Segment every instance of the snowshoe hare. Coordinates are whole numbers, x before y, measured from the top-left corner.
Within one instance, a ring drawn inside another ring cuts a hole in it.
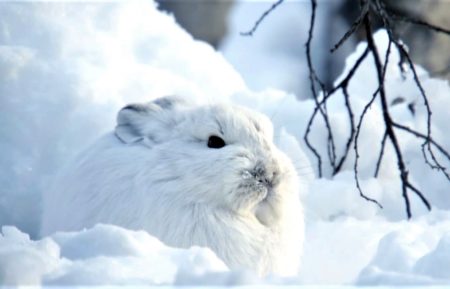
[[[276,148],[272,141],[273,129],[270,120],[263,115],[244,108],[228,104],[193,105],[175,97],[165,97],[146,104],[135,104],[124,107],[118,114],[115,131],[103,137],[92,146],[83,152],[63,169],[51,189],[44,194],[42,234],[47,235],[56,231],[79,230],[100,223],[113,224],[136,230],[141,228],[171,246],[187,248],[195,245],[209,247],[232,269],[251,269],[262,275],[272,273],[283,275],[297,274],[303,240],[303,215],[299,197],[298,176],[289,158]]]

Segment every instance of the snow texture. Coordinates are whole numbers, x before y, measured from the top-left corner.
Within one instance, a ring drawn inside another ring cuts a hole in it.
[[[379,178],[372,178],[383,130],[379,105],[375,104],[368,113],[359,142],[362,157],[360,161],[361,184],[366,194],[383,203],[383,210],[361,199],[354,185],[352,171],[353,155],[345,162],[343,171],[332,178],[329,164],[325,164],[325,178],[317,178],[316,161],[301,139],[314,105],[312,100],[297,101],[304,97],[276,90],[277,84],[264,85],[264,77],[248,85],[223,56],[204,43],[196,41],[176,24],[172,17],[157,11],[153,1],[126,1],[120,2],[59,3],[53,2],[0,2],[0,211],[0,285],[151,285],[155,284],[180,285],[228,285],[268,283],[276,284],[393,285],[450,285],[450,184],[442,175],[424,165],[419,140],[403,134],[400,139],[413,183],[424,192],[434,207],[430,214],[416,197],[412,197],[413,220],[406,222],[395,159],[390,148],[386,152]],[[60,168],[71,158],[103,133],[113,128],[117,111],[125,104],[144,101],[175,93],[205,104],[215,100],[232,101],[266,113],[274,123],[278,145],[291,157],[308,191],[301,194],[306,213],[306,237],[301,271],[297,279],[281,279],[272,275],[261,281],[250,272],[230,272],[210,250],[205,248],[178,249],[168,247],[147,233],[132,231],[108,225],[98,225],[91,229],[74,232],[59,232],[45,238],[38,237],[42,194]],[[426,116],[423,101],[409,71],[402,75],[398,66],[398,54],[393,50],[386,75],[386,89],[395,120],[425,133]],[[446,81],[432,78],[421,67],[416,67],[433,111],[432,133],[445,149],[450,147],[447,129],[450,88]],[[377,79],[370,57],[363,62],[349,88],[356,117],[375,89]],[[341,97],[335,97],[328,106],[337,142],[338,153],[342,151],[349,128]],[[312,143],[324,145],[327,137],[322,124],[317,123],[311,136]],[[343,76],[367,45],[362,42],[347,59]],[[386,32],[380,31],[374,35],[380,51],[385,51],[387,44]],[[269,33],[260,40],[269,46],[285,36]],[[282,20],[264,23],[268,31],[284,30]],[[298,51],[298,42],[283,42],[287,50]],[[291,62],[285,71],[301,70],[300,64]],[[230,48],[230,58],[238,59],[238,49]],[[261,67],[256,56],[252,67]],[[291,81],[280,76],[276,81]]]
[[[142,231],[129,231],[122,228],[109,225],[98,225],[89,230],[72,233],[57,233],[51,236],[37,241],[31,240],[28,235],[19,231],[14,227],[3,227],[0,237],[0,280],[7,285],[89,285],[148,285],[171,284],[189,284],[190,280],[195,280],[199,283],[207,282],[213,284],[218,280],[232,284],[233,280],[228,280],[224,274],[228,270],[222,261],[218,259],[212,251],[206,248],[193,247],[187,250],[171,248],[164,245],[157,239]]]

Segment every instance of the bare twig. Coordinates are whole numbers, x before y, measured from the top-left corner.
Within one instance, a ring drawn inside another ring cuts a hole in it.
[[[257,20],[252,28],[246,32],[241,32],[240,35],[243,36],[253,36],[254,32],[255,33],[259,26],[266,17],[271,13],[280,5],[285,1],[283,0],[279,0],[274,3],[273,3],[271,7],[264,12]]]
[[[333,173],[334,174],[335,174],[340,171],[348,154],[350,150],[353,139],[356,132],[355,129],[355,120],[354,122],[355,117],[352,109],[350,100],[350,96],[348,92],[347,86],[343,86],[342,90],[344,95],[345,103],[345,104],[349,118],[350,126],[350,135],[347,140],[344,153],[334,168]]]
[[[412,190],[421,200],[429,211],[433,208],[431,206],[430,204],[426,198],[424,196],[421,191],[420,191],[416,188],[410,183],[408,182],[406,185],[408,189]]]
[[[346,31],[346,32],[341,39],[339,39],[337,43],[330,50],[331,53],[333,53],[344,43],[358,30],[361,25],[363,21],[363,17],[368,11],[369,7],[369,3],[367,2],[365,3],[364,3],[359,16],[352,24],[349,30]]]
[[[450,161],[450,154],[439,144],[432,139],[432,138],[418,132],[410,128],[400,124],[393,122],[393,126],[397,128],[407,132],[421,139],[426,140],[436,148],[442,154]],[[448,180],[450,181],[450,176],[445,167],[440,167],[442,168],[439,168]],[[426,151],[422,150],[424,154],[425,152]],[[426,156],[423,157],[426,158]]]
[[[382,159],[383,158],[386,144],[387,136],[388,136],[387,132],[385,132],[381,142],[381,147],[380,152],[378,156],[378,159],[376,165],[374,176],[376,179],[378,176],[381,165]]]
[[[306,47],[306,53],[309,70],[310,86],[311,91],[316,105],[313,113],[309,121],[305,132],[304,137],[305,142],[308,147],[313,153],[318,161],[318,171],[319,177],[322,177],[322,158],[318,152],[310,142],[308,137],[311,129],[312,124],[316,116],[318,111],[320,110],[322,115],[324,115],[322,108],[318,101],[318,94],[315,85],[318,78],[313,68],[311,54],[311,46],[313,35],[316,12],[317,5],[316,0],[311,0],[311,12],[310,25]]]
[[[408,127],[397,123],[395,122],[393,122],[393,126],[397,128],[401,129],[410,133],[414,135],[419,138],[423,139],[427,139],[429,137]],[[431,138],[429,138],[430,143],[434,145],[442,154],[446,156],[446,157],[450,162],[450,154],[440,145]]]
[[[354,75],[361,64],[366,58],[369,52],[370,51],[367,47],[349,71],[345,78],[337,85],[330,90],[326,93],[326,97],[322,100],[321,105],[328,100],[328,97],[334,94],[338,90],[348,86],[350,80]]]
[[[376,204],[379,208],[383,208],[381,204],[376,200],[368,197],[364,194],[360,184],[358,174],[359,176],[358,163],[359,155],[358,142],[359,136],[365,115],[372,105],[377,97],[379,90],[377,90],[373,95],[369,102],[366,104],[363,110],[359,119],[358,124],[356,129],[356,133],[354,141],[354,150],[355,154],[354,169],[354,177],[356,185],[357,188],[361,197],[368,201]]]
[[[348,88],[349,82],[359,67],[362,62],[367,56],[369,50],[367,47],[362,54],[357,60],[354,66],[350,70],[346,77],[335,87],[329,92],[328,91],[325,98],[324,96],[324,100],[333,94],[336,90],[341,89],[344,95],[345,103],[349,117],[350,125],[350,135],[347,140],[345,151],[337,162],[336,166],[333,167],[333,175],[337,174],[341,169],[349,153],[354,136],[356,132],[355,130],[354,115],[353,111],[351,107],[350,96],[348,92]]]

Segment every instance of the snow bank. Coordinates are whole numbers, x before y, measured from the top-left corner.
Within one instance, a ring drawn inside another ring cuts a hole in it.
[[[344,165],[344,170],[332,178],[329,164],[325,164],[325,177],[318,180],[315,159],[302,140],[307,121],[314,107],[312,100],[297,101],[295,96],[272,88],[257,93],[249,90],[240,76],[222,56],[206,44],[197,41],[177,26],[172,17],[157,11],[152,1],[126,1],[110,3],[28,3],[0,2],[0,136],[0,171],[0,226],[9,225],[17,227],[3,227],[0,243],[0,284],[40,285],[161,284],[245,284],[262,282],[247,272],[229,272],[209,250],[197,248],[182,250],[167,247],[144,232],[135,232],[111,226],[100,225],[88,231],[56,234],[38,241],[41,193],[61,166],[78,151],[100,135],[113,127],[118,109],[126,103],[146,101],[162,95],[180,94],[200,102],[229,99],[266,113],[275,124],[278,143],[292,158],[304,183],[310,189],[301,196],[305,204],[307,216],[307,230],[302,270],[300,279],[281,280],[271,276],[265,282],[279,284],[446,284],[450,283],[449,259],[450,182],[424,165],[418,140],[404,135],[400,138],[413,182],[422,189],[436,209],[429,215],[417,198],[412,198],[413,212],[417,217],[410,222],[401,221],[405,217],[396,166],[392,153],[388,150],[378,179],[372,178],[379,138],[383,134],[379,108],[376,103],[368,114],[359,143],[360,150],[365,151],[360,162],[361,184],[366,193],[384,204],[383,211],[361,199],[352,179],[352,154]],[[396,120],[423,132],[425,113],[420,95],[413,83],[411,73],[402,76],[397,65],[398,55],[393,53],[388,68],[386,88],[390,101],[402,99],[391,107]],[[450,147],[447,129],[450,88],[447,82],[431,78],[418,67],[423,86],[430,97],[433,114],[433,135],[445,147]],[[354,110],[357,115],[377,84],[370,57],[362,65],[349,87],[350,94],[354,96]],[[340,153],[344,144],[349,127],[337,94],[328,107]],[[322,124],[316,123],[310,140],[323,148],[327,137]],[[363,42],[347,60],[347,71],[366,46]],[[386,34],[382,31],[375,34],[377,45],[386,46]]]
[[[426,216],[412,221],[391,222],[379,217],[368,220],[363,220],[350,217],[340,217],[331,222],[327,221],[314,221],[306,225],[306,239],[300,280],[301,284],[352,284],[360,286],[413,285],[445,285],[450,283],[450,274],[448,265],[450,216],[449,211],[436,211]]]
[[[153,1],[118,1],[105,3],[11,2],[0,2],[0,94],[0,136],[1,166],[0,183],[0,224],[13,224],[35,237],[38,229],[40,195],[56,170],[75,153],[106,131],[113,129],[117,112],[123,105],[133,102],[142,102],[165,95],[178,94],[201,101],[208,101],[212,99],[225,99],[235,92],[245,89],[242,79],[226,61],[207,44],[194,41],[191,36],[177,26],[172,17],[158,12]]]
[[[381,285],[444,285],[450,283],[450,275],[448,271],[449,233],[450,219],[447,212],[440,212],[413,222],[390,222],[382,219],[368,220],[360,220],[353,218],[340,218],[332,222],[318,221],[307,224],[307,231],[301,275],[297,278],[284,279],[270,276],[262,281],[250,272],[232,272],[207,248],[178,249],[167,247],[155,238],[142,231],[132,231],[110,225],[98,225],[91,229],[78,232],[61,232],[40,240],[35,241],[13,227],[3,227],[0,236],[0,285],[124,285],[208,285],[221,286],[263,284],[303,284],[328,285],[332,284]]]

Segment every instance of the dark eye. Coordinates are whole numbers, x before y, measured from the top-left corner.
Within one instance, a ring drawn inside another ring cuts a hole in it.
[[[213,148],[218,149],[224,147],[226,145],[224,140],[222,138],[212,135],[214,136],[210,136],[208,140],[208,144],[207,144],[209,148]]]

